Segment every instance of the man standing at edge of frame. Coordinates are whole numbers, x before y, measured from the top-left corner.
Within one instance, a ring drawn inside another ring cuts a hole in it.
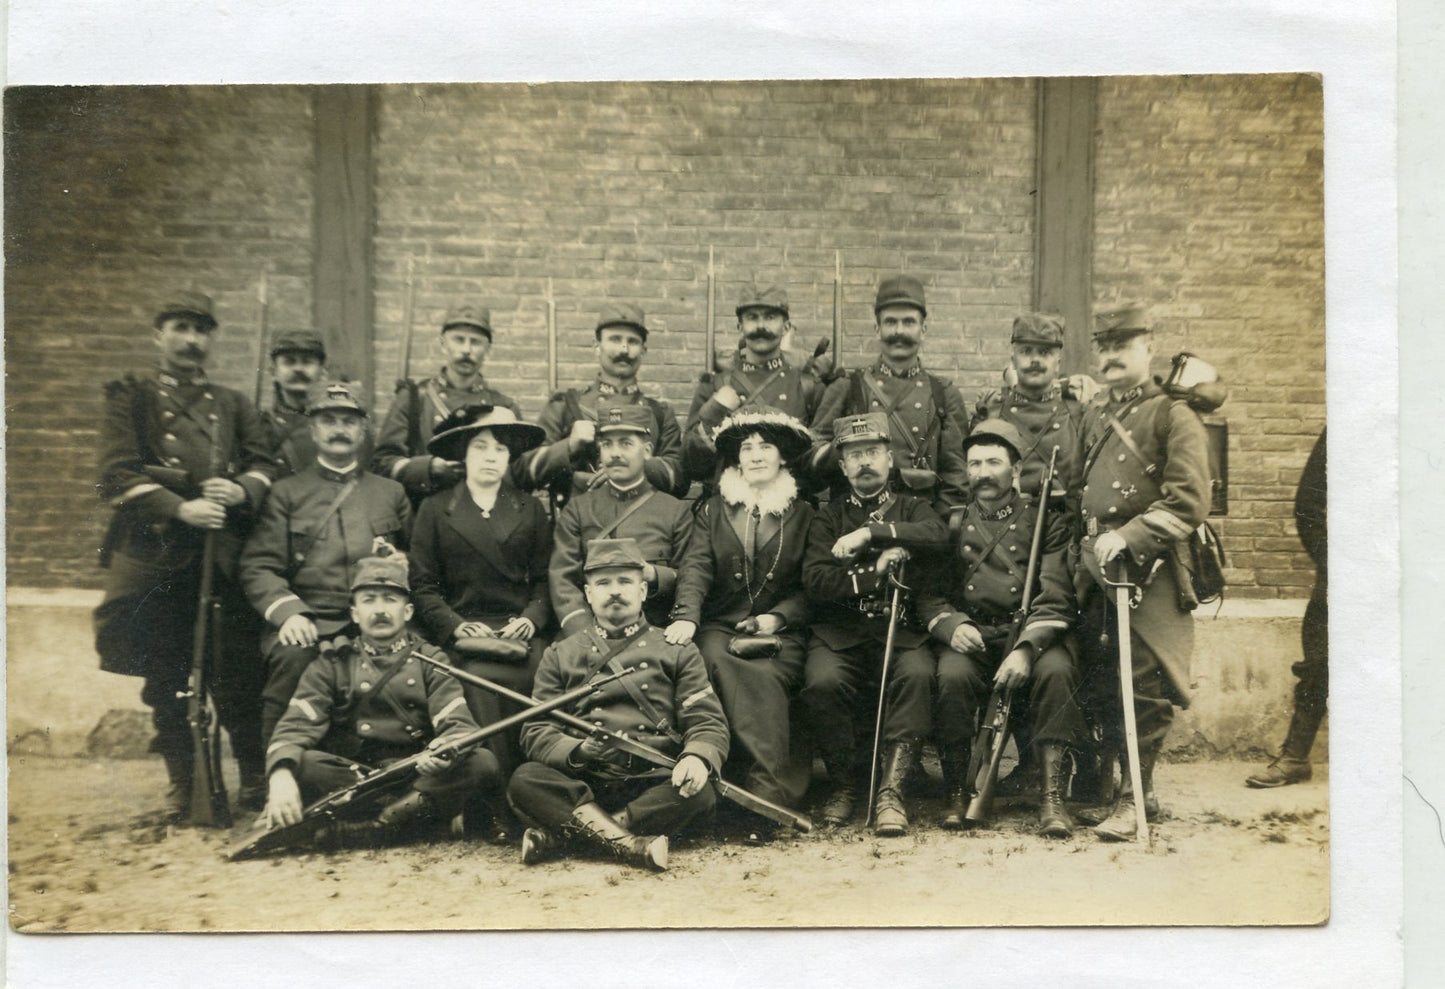
[[[164,808],[169,821],[181,821],[188,812],[194,763],[185,692],[191,666],[205,532],[217,532],[215,592],[221,603],[221,655],[210,679],[220,723],[228,729],[240,772],[239,806],[258,810],[266,799],[260,707],[261,671],[256,653],[261,621],[243,597],[237,577],[237,559],[245,534],[264,501],[276,470],[268,431],[246,395],[210,381],[203,368],[218,325],[209,296],[187,291],[174,293],[159,308],[154,324],[160,366],[149,376],[130,375],[105,385],[105,411],[100,430],[100,494],[115,510],[101,552],[101,565],[109,570],[104,600],[94,612],[95,643],[103,671],[145,678],[141,699],[151,710],[156,736],[150,747],[165,759],[169,781]]]
[[[1186,706],[1194,635],[1192,609],[1196,605],[1187,576],[1180,581],[1176,549],[1207,517],[1211,490],[1205,429],[1197,414],[1182,400],[1171,398],[1151,375],[1152,332],[1142,308],[1132,304],[1094,314],[1097,373],[1105,386],[1086,409],[1083,439],[1080,559],[1074,578],[1082,615],[1084,694],[1097,722],[1106,730],[1105,751],[1123,751],[1114,591],[1104,581],[1121,579],[1120,569],[1137,589],[1130,622],[1133,683],[1142,780],[1130,780],[1126,769],[1121,796],[1111,815],[1094,829],[1105,840],[1129,840],[1137,834],[1133,800],[1142,799],[1149,819],[1160,812],[1153,788],[1153,768],[1173,719],[1173,705]]]
[[[441,348],[445,362],[439,374],[422,382],[402,381],[379,431],[372,469],[381,476],[401,482],[415,507],[425,496],[450,487],[464,476],[464,465],[430,455],[426,449],[435,427],[456,409],[472,403],[508,407],[519,420],[521,411],[513,399],[487,385],[481,370],[494,341],[489,308],[464,304],[449,312],[440,330]]]

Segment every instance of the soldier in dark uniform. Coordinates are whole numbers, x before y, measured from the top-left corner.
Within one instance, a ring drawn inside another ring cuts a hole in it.
[[[716,493],[697,511],[666,637],[673,645],[695,641],[703,656],[733,731],[734,751],[743,786],[766,799],[796,807],[807,789],[811,758],[799,758],[790,742],[790,703],[802,683],[807,641],[807,603],[799,579],[814,509],[800,496],[789,465],[811,450],[811,436],[802,422],[780,411],[751,406],[724,419],[714,439],[723,468]],[[730,648],[734,636],[774,636],[777,646],[773,656],[737,655]],[[773,823],[756,816],[747,821],[749,842],[763,843],[773,836]]]
[[[750,283],[743,286],[736,310],[743,348],[732,368],[707,377],[696,388],[688,414],[683,443],[685,469],[689,478],[711,482],[719,468],[714,436],[725,418],[736,412],[776,409],[809,426],[822,398],[824,386],[811,366],[801,369],[791,367],[782,349],[785,336],[791,329],[787,294],[781,286]]]
[[[576,833],[609,849],[626,861],[660,870],[667,867],[668,839],[700,815],[710,812],[717,798],[708,776],[721,770],[729,751],[728,725],[696,646],[670,644],[646,620],[641,607],[646,591],[643,556],[632,539],[605,539],[592,543],[586,563],[587,597],[596,621],[584,632],[549,647],[537,674],[533,698],[542,702],[581,685],[599,673],[633,669],[639,672],[607,685],[575,705],[574,714],[615,731],[623,732],[678,759],[672,770],[660,769],[613,750],[601,738],[578,738],[545,717],[528,722],[522,732],[528,759],[512,776],[507,794],[520,815],[536,824],[523,835],[522,862],[537,863],[557,846],[560,833]]]
[[[522,490],[549,489],[557,506],[601,482],[596,429],[601,411],[623,406],[640,406],[652,416],[652,449],[643,468],[649,485],[661,492],[680,497],[686,494],[689,484],[682,467],[682,435],[670,406],[666,402],[643,394],[635,379],[647,347],[648,334],[642,310],[634,305],[622,303],[603,307],[595,332],[599,374],[594,382],[583,389],[567,389],[552,396],[537,420],[546,434],[546,444],[515,463],[513,478]]]
[[[1293,665],[1292,671],[1297,678],[1292,717],[1281,753],[1268,767],[1251,775],[1247,780],[1249,787],[1270,788],[1309,780],[1312,775],[1309,757],[1320,724],[1325,714],[1328,694],[1328,591],[1326,447],[1326,433],[1322,430],[1304,467],[1297,490],[1294,511],[1299,537],[1316,568],[1316,577],[1302,623],[1302,661]]]
[[[1065,747],[1080,745],[1086,737],[1082,717],[1074,701],[1079,675],[1068,634],[1078,614],[1066,558],[1072,525],[1061,511],[1046,519],[1035,592],[1016,644],[1005,654],[1023,594],[1039,501],[1017,491],[1026,441],[1009,422],[995,418],[978,424],[964,445],[973,498],[959,521],[944,593],[920,590],[919,613],[938,645],[938,690],[933,723],[949,800],[939,824],[946,828],[962,828],[973,781],[966,779],[969,744],[981,710],[993,688],[1018,690],[1015,711],[1026,707],[1032,743],[1039,749],[1044,778],[1039,825],[1047,837],[1068,837],[1073,826],[1063,801]]]
[[[373,471],[402,483],[416,506],[424,496],[450,487],[464,476],[463,465],[427,453],[427,445],[439,423],[462,405],[483,404],[508,408],[520,419],[520,409],[512,398],[488,386],[481,370],[494,338],[489,309],[469,304],[450,311],[441,327],[440,340],[445,363],[438,375],[422,382],[399,381],[397,392],[377,435]]]
[[[258,809],[265,793],[260,710],[261,669],[256,656],[260,619],[246,602],[237,580],[236,563],[242,540],[264,500],[275,471],[267,431],[249,398],[207,380],[203,366],[217,325],[208,296],[183,291],[161,306],[154,325],[160,363],[153,375],[127,377],[106,385],[100,445],[100,495],[116,510],[102,552],[102,565],[109,568],[105,598],[94,614],[96,648],[104,671],[146,678],[141,698],[151,708],[156,732],[153,749],[165,758],[170,784],[166,797],[167,814],[178,821],[187,813],[193,763],[184,692],[191,663],[205,533],[216,532],[216,593],[222,603],[222,657],[212,677],[220,722],[228,728],[241,775],[241,805]]]
[[[968,415],[959,392],[950,381],[923,369],[919,355],[926,331],[926,309],[923,286],[913,277],[901,274],[882,281],[875,300],[875,316],[880,349],[878,362],[835,379],[828,387],[813,420],[816,442],[811,466],[820,486],[831,484],[837,494],[847,491],[836,473],[837,458],[831,447],[831,424],[836,418],[876,411],[884,414],[889,427],[891,450],[901,484],[911,493],[929,499],[939,515],[966,502],[968,485],[962,458],[962,440],[968,425]]]
[[[360,560],[351,581],[351,616],[361,632],[357,639],[335,639],[315,662],[308,666],[267,748],[268,794],[266,815],[272,827],[299,822],[303,806],[397,760],[417,754],[477,730],[455,679],[414,657],[414,652],[440,659],[443,655],[406,628],[412,614],[405,557],[398,554]],[[455,758],[431,756],[418,763],[419,778],[371,819],[340,824],[336,843],[369,847],[453,818],[470,798],[478,794],[495,806],[501,798],[504,778],[492,754],[480,745]]]
[[[335,383],[316,386],[306,408],[310,426],[308,444],[315,453],[311,465],[275,483],[260,520],[240,556],[241,583],[252,605],[269,625],[260,645],[267,672],[262,719],[263,738],[269,739],[304,671],[317,655],[319,641],[341,633],[351,625],[349,577],[357,562],[373,553],[377,538],[405,549],[411,524],[411,506],[400,483],[367,472],[359,457],[366,431],[367,411],[347,384]]]
[[[1205,430],[1197,414],[1182,400],[1171,398],[1151,375],[1152,335],[1142,308],[1131,305],[1095,314],[1096,373],[1106,386],[1086,409],[1083,439],[1080,562],[1074,578],[1083,618],[1084,676],[1090,711],[1116,749],[1122,739],[1113,590],[1105,587],[1105,578],[1118,580],[1121,570],[1141,589],[1131,616],[1131,647],[1136,717],[1140,748],[1143,800],[1150,816],[1158,813],[1151,780],[1155,761],[1172,721],[1172,705],[1186,706],[1193,641],[1192,592],[1187,577],[1180,581],[1176,548],[1207,516],[1211,491]],[[1111,816],[1094,829],[1102,838],[1127,840],[1136,833],[1132,802],[1140,786],[1126,777],[1123,796]]]
[[[887,634],[891,593],[887,572],[916,554],[941,553],[947,546],[948,530],[922,497],[894,492],[887,484],[892,465],[886,414],[878,412],[838,419],[831,430],[851,491],[820,509],[811,522],[802,578],[813,614],[801,701],[834,788],[822,812],[828,825],[847,824],[856,806],[858,782],[870,774],[866,759],[857,759],[859,728],[872,725],[873,701]],[[903,778],[931,727],[930,707],[935,664],[925,631],[913,620],[911,603],[901,605],[882,727],[883,769],[875,806],[875,830],[881,836],[905,834],[909,822],[902,794]],[[912,582],[929,573],[926,559],[913,569]]]
[[[307,404],[314,386],[326,378],[326,350],[321,336],[305,329],[277,332],[270,347],[272,408],[262,411],[263,420],[271,432],[280,478],[300,472],[315,462],[316,449],[310,435],[310,422],[307,416]]]
[[[418,512],[412,540],[413,594],[420,624],[431,641],[441,644],[460,667],[524,694],[531,690],[533,676],[551,632],[552,614],[548,598],[548,560],[551,549],[551,526],[542,502],[515,489],[508,478],[511,463],[542,442],[542,431],[535,425],[519,422],[508,408],[477,405],[460,408],[441,424],[428,449],[439,458],[465,463],[465,482],[425,499]],[[486,725],[516,707],[488,691],[465,684],[461,687],[476,721]],[[487,743],[506,772],[520,761],[516,742],[519,731],[493,736]]]
[[[652,485],[646,465],[654,463],[655,419],[646,405],[635,404],[601,409],[595,428],[602,483],[570,500],[557,515],[549,577],[552,605],[565,637],[590,626],[591,621],[583,591],[583,566],[589,542],[599,538],[629,538],[636,541],[645,559],[648,596],[645,609],[649,622],[662,627],[668,623],[677,577],[692,525],[689,504]]]

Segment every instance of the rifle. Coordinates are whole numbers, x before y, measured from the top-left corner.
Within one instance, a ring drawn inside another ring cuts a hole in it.
[[[710,244],[709,250],[707,277],[707,290],[704,353],[704,368],[701,379],[704,383],[710,381],[717,368],[715,349],[715,290],[714,249]]]
[[[421,445],[421,404],[418,386],[410,380],[410,371],[413,337],[415,294],[415,256],[408,256],[403,305],[403,341],[399,376],[396,382],[396,392],[406,389],[408,405],[408,430],[406,450],[409,456],[418,456]]]
[[[546,308],[547,316],[547,349],[548,397],[555,395],[559,388],[558,348],[558,334],[556,320],[556,306],[553,290],[552,277],[547,278]]]
[[[219,657],[222,647],[221,602],[214,589],[217,530],[209,529],[204,533],[198,606],[193,632],[193,654],[186,689],[177,695],[187,702],[187,720],[192,740],[192,782],[188,823],[228,829],[232,823],[221,767],[219,727],[210,686],[211,661]],[[210,451],[210,472],[213,477],[221,474],[219,430],[213,433]]]
[[[841,260],[841,251],[835,251],[835,272],[833,288],[833,305],[831,338],[829,342],[833,359],[835,372],[841,372],[841,350],[843,294]]]
[[[1002,758],[1006,746],[1014,689],[996,687],[990,696],[985,719],[980,726],[972,747],[966,779],[976,790],[965,812],[965,821],[975,825],[986,824],[989,819]],[[1019,606],[1014,612],[1004,652],[1005,657],[1015,648],[1022,633],[1030,608],[1041,560],[1049,495],[1054,481],[1059,446],[1055,446],[1042,481],[1029,558]]]
[[[676,763],[676,759],[625,734],[592,724],[563,710],[551,710],[548,717],[568,727],[607,739],[616,749],[660,767],[670,770]],[[748,810],[781,824],[790,825],[805,833],[811,832],[813,825],[808,817],[771,802],[714,775],[712,781],[719,795]],[[440,660],[418,655],[422,660],[459,680],[490,691],[503,698],[523,704],[535,703],[534,699],[492,681],[452,666]]]
[[[883,658],[870,766],[870,778],[867,799],[867,815],[865,819],[865,827],[872,823],[874,815],[880,746],[885,709],[889,670],[895,649],[896,632],[901,612],[901,594],[908,589],[901,581],[903,565],[899,564],[897,571],[889,569],[888,580],[892,587],[887,633]]]
[[[446,760],[473,748],[486,739],[534,717],[578,700],[596,691],[602,686],[632,673],[631,668],[593,680],[545,702],[533,702],[529,708],[449,741],[399,760],[383,768],[370,771],[360,779],[319,799],[304,810],[302,821],[272,829],[262,820],[255,831],[237,848],[226,856],[231,861],[237,861],[311,839],[317,833],[337,820],[337,812],[411,781],[418,775],[417,764],[426,754]],[[410,657],[435,662],[419,652],[413,652]]]
[[[259,327],[258,364],[254,395],[254,404],[259,412],[266,382],[270,370],[267,351],[267,344],[269,332],[269,309],[267,271],[263,268],[260,274],[258,290],[259,315],[258,319]]]

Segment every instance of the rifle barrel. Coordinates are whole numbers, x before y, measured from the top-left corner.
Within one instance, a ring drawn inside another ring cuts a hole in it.
[[[266,379],[269,373],[267,346],[269,331],[269,308],[268,273],[264,267],[260,273],[258,288],[258,299],[259,309],[258,322],[259,332],[257,372],[254,395],[254,403],[259,412],[265,389]]]
[[[708,259],[705,334],[704,376],[710,376],[716,369],[715,346],[715,289],[714,248],[710,244]]]
[[[558,333],[556,321],[556,308],[552,278],[548,276],[546,301],[547,313],[547,344],[548,396],[555,395],[559,387],[558,348]]]
[[[403,306],[403,343],[400,370],[400,378],[404,380],[409,379],[413,336],[415,297],[415,256],[408,256]]]
[[[842,329],[842,280],[841,251],[835,251],[835,270],[833,288],[833,306],[831,346],[835,368],[842,366],[840,352]]]

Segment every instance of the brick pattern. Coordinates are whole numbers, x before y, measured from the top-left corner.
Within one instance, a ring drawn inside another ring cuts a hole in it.
[[[642,380],[683,412],[703,361],[707,246],[716,249],[718,344],[732,341],[734,293],[756,270],[787,284],[800,357],[830,331],[834,250],[843,252],[845,364],[856,365],[873,353],[871,299],[880,277],[904,269],[923,278],[930,300],[927,364],[953,376],[969,400],[994,384],[1007,358],[1007,324],[1032,293],[1035,84],[1031,79],[822,82],[399,86],[377,90],[374,372],[383,413],[400,360],[407,261],[416,266],[412,375],[437,367],[436,329],[445,310],[464,298],[491,306],[498,337],[487,375],[533,415],[545,400],[545,291],[550,276],[557,306],[561,384],[589,380],[596,307],[607,298],[639,302],[654,332]],[[151,361],[149,323],[154,296],[172,284],[191,284],[215,296],[223,325],[212,374],[249,393],[256,377],[256,280],[269,269],[272,326],[308,324],[312,308],[311,99],[298,87],[15,89],[6,94],[8,541],[11,584],[99,586],[93,553],[106,515],[91,495],[100,381]],[[1309,79],[1109,79],[1101,83],[1095,282],[1100,298],[1141,297],[1160,315],[1162,355],[1187,346],[1217,362],[1231,380],[1232,510],[1223,527],[1239,594],[1298,596],[1310,578],[1294,541],[1287,500],[1323,412],[1321,143],[1319,86]]]
[[[209,365],[214,379],[251,393],[255,383],[259,272],[268,267],[272,326],[311,324],[311,101],[306,89],[289,87],[10,88],[5,99],[5,311],[8,578],[11,585],[99,587],[96,553],[109,513],[95,497],[96,446],[102,382],[154,364],[151,328],[155,305],[170,286],[192,287],[212,295],[221,325]]]
[[[1163,361],[1180,350],[1195,352],[1215,364],[1230,384],[1230,400],[1220,411],[1229,425],[1230,514],[1216,522],[1230,562],[1230,593],[1245,597],[1307,596],[1313,572],[1296,536],[1292,512],[1296,483],[1325,417],[1322,141],[1322,90],[1318,76],[1282,75],[1119,78],[1100,80],[1095,205],[1095,295],[1102,301],[1133,299],[1149,304],[1157,326],[1156,352]]]

